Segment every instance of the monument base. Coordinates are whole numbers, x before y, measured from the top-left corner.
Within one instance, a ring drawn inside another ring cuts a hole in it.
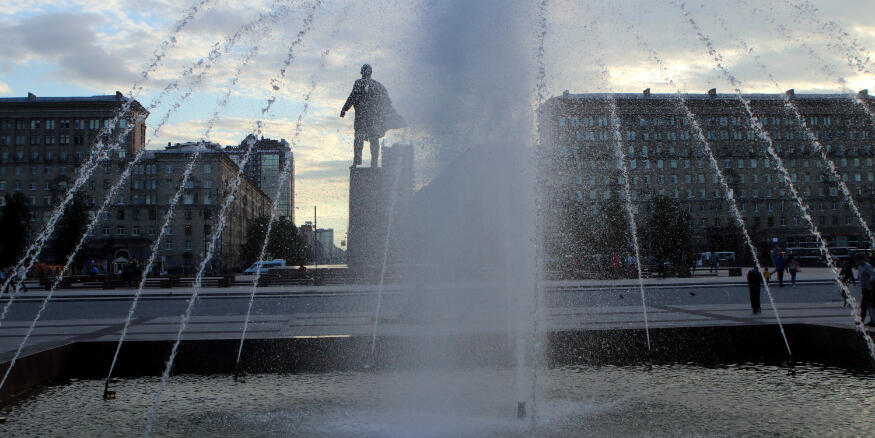
[[[382,168],[350,168],[349,217],[349,222],[347,244],[347,262],[350,268],[359,272],[373,269],[382,264],[382,256],[385,251],[387,210]]]

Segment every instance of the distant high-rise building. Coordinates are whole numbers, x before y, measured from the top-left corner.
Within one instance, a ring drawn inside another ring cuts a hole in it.
[[[240,163],[248,148],[249,142],[254,142],[252,149],[251,156],[244,169],[246,176],[255,183],[273,200],[279,192],[278,211],[278,217],[287,217],[294,221],[294,157],[288,143],[284,139],[278,140],[263,138],[258,139],[250,134],[237,146],[229,146],[224,150],[236,163]],[[287,178],[278,193],[279,177],[288,159],[290,166]]]

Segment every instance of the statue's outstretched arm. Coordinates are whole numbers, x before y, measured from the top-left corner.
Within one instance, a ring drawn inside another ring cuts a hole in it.
[[[362,94],[359,84],[359,81],[356,81],[350,94],[348,98],[342,108],[341,112],[340,117],[344,117],[346,112],[354,105],[358,102]]]

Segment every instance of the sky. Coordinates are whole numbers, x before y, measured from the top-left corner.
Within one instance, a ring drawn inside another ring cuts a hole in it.
[[[319,227],[335,228],[336,245],[346,238],[348,201],[348,168],[352,159],[353,114],[339,119],[339,112],[363,63],[373,64],[375,78],[387,87],[397,110],[408,120],[408,128],[389,132],[385,143],[410,142],[416,149],[416,186],[423,186],[468,147],[479,142],[488,131],[508,128],[502,108],[515,106],[507,100],[532,99],[524,106],[534,108],[538,53],[543,55],[547,96],[569,92],[672,92],[643,47],[655,50],[667,66],[675,83],[686,92],[732,92],[704,44],[711,42],[726,69],[739,80],[745,94],[793,88],[798,92],[846,92],[875,87],[870,49],[875,46],[875,27],[868,18],[875,5],[873,0],[841,1],[751,0],[680,2],[664,0],[548,0],[546,8],[546,36],[540,45],[536,2],[481,0],[375,0],[371,1],[251,0],[244,2],[229,0],[5,0],[0,3],[0,33],[6,41],[0,46],[0,96],[83,96],[130,92],[151,111],[147,136],[150,148],[162,148],[169,142],[208,140],[235,146],[263,120],[263,136],[290,141],[295,157],[296,223],[312,220],[313,205],[318,206]],[[265,114],[261,112],[271,98],[276,100]],[[509,28],[520,37],[504,38]],[[699,36],[689,19],[702,30]],[[502,90],[502,86],[525,89]]]

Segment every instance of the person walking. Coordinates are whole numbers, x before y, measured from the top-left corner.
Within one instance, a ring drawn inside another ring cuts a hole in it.
[[[871,281],[875,276],[875,272],[866,255],[862,254],[857,254],[854,259],[858,267],[858,271],[861,289],[860,322],[864,322],[868,312],[870,321],[865,325],[870,326],[874,326],[871,313],[869,313],[869,307],[871,304],[872,299],[871,292]]]
[[[775,272],[777,275],[779,287],[784,287],[783,282],[783,277],[784,273],[787,269],[787,265],[783,255],[783,252],[779,252],[775,260]]]
[[[709,259],[710,267],[709,272],[715,272],[719,277],[719,260],[717,255],[716,252],[711,252]]]
[[[787,262],[788,270],[791,276],[791,287],[796,288],[796,279],[797,273],[801,271],[798,260],[792,255],[790,255]]]
[[[853,263],[850,258],[843,261],[842,269],[840,275],[841,281],[846,285],[856,285],[856,282],[853,270]]]
[[[768,269],[768,267],[765,267],[764,266],[762,275],[766,284],[769,284],[770,279],[772,274]]]
[[[760,289],[763,283],[764,276],[754,267],[750,269],[747,275],[747,279],[749,291],[750,302],[753,314],[757,314],[761,313],[760,298]]]

